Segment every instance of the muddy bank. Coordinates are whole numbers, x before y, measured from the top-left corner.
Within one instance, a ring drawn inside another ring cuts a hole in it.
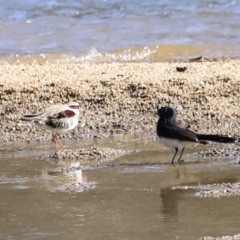
[[[229,183],[213,184],[209,184],[205,186],[202,186],[202,188],[207,188],[211,190],[202,190],[194,194],[194,196],[201,197],[211,197],[218,198],[224,196],[233,196],[240,195],[240,182],[235,182],[237,183]]]
[[[73,101],[79,101],[86,112],[81,116],[78,127],[75,131],[61,138],[80,139],[109,137],[119,133],[137,133],[154,132],[157,119],[154,115],[158,106],[169,105],[178,109],[181,126],[189,126],[194,131],[205,133],[215,133],[233,136],[239,134],[239,125],[240,109],[239,105],[240,87],[240,66],[238,61],[227,60],[216,62],[168,63],[116,63],[92,64],[88,63],[78,64],[4,64],[0,65],[0,91],[1,103],[0,108],[1,120],[0,124],[1,130],[0,143],[42,141],[50,141],[50,134],[37,128],[34,124],[18,120],[22,114],[38,112],[51,104]],[[185,72],[176,70],[180,68],[186,68]]]
[[[172,187],[173,190],[178,189],[187,190],[189,189],[200,190],[192,195],[196,197],[207,198],[211,197],[216,198],[222,197],[239,196],[240,194],[240,182],[237,182],[233,183],[217,183],[204,185],[194,186],[180,186]]]
[[[83,162],[86,161],[89,163],[93,163],[97,164],[101,162],[113,160],[123,155],[132,153],[134,151],[132,151],[125,149],[120,149],[101,147],[91,147],[87,149],[84,148],[80,149],[68,150],[62,149],[53,153],[51,153],[45,156],[40,157],[39,159],[42,160],[61,162],[62,161],[79,161]]]
[[[240,165],[240,157],[239,159],[240,154],[240,150],[239,143],[235,143],[237,144],[221,144],[216,147],[213,145],[211,149],[209,149],[195,153],[194,154],[195,157],[206,158],[204,159],[211,158],[222,158],[235,159]]]
[[[201,240],[239,240],[240,238],[240,234],[236,234],[238,235],[229,236],[217,237],[205,237],[198,239]]]

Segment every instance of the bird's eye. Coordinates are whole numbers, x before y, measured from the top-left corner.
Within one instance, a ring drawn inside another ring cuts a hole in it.
[[[70,107],[70,108],[77,109],[79,109],[79,106],[73,105],[71,106]]]

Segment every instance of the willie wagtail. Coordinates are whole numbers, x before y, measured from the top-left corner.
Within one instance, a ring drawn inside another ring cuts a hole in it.
[[[233,143],[236,139],[219,135],[198,134],[191,131],[187,128],[183,128],[178,126],[176,122],[176,110],[172,108],[168,107],[162,107],[157,110],[157,115],[160,117],[157,124],[157,134],[164,145],[175,149],[175,153],[171,162],[172,164],[174,163],[174,159],[178,151],[178,150],[182,150],[179,157],[178,162],[180,162],[183,153],[186,145],[186,143],[192,142],[194,143],[207,144],[208,142],[206,141],[212,141],[226,143]]]

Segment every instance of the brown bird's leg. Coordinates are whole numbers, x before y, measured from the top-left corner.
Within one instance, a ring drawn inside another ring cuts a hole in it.
[[[63,146],[59,139],[58,140],[57,133],[52,133],[52,138],[55,143],[56,150],[57,149],[59,144],[60,148],[63,148]]]
[[[55,136],[56,136],[56,143],[58,143],[61,149],[62,147],[63,149],[63,145],[60,141],[58,137],[58,136],[57,132]]]
[[[57,150],[57,144],[56,137],[56,133],[52,133],[52,139],[55,143],[55,146]]]

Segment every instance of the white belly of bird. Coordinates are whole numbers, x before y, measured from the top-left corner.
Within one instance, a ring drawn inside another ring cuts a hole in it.
[[[37,125],[41,128],[48,130],[52,132],[57,132],[55,133],[63,134],[68,132],[72,130],[77,126],[78,122],[78,118],[74,117],[75,118],[71,118],[61,119],[61,123],[59,124],[56,123],[56,127],[55,128],[47,125],[46,126],[45,122],[36,122]]]
[[[176,139],[170,139],[162,137],[161,136],[160,140],[164,145],[170,148],[178,148],[180,150],[190,144],[193,144],[190,142],[184,141],[180,141]]]

